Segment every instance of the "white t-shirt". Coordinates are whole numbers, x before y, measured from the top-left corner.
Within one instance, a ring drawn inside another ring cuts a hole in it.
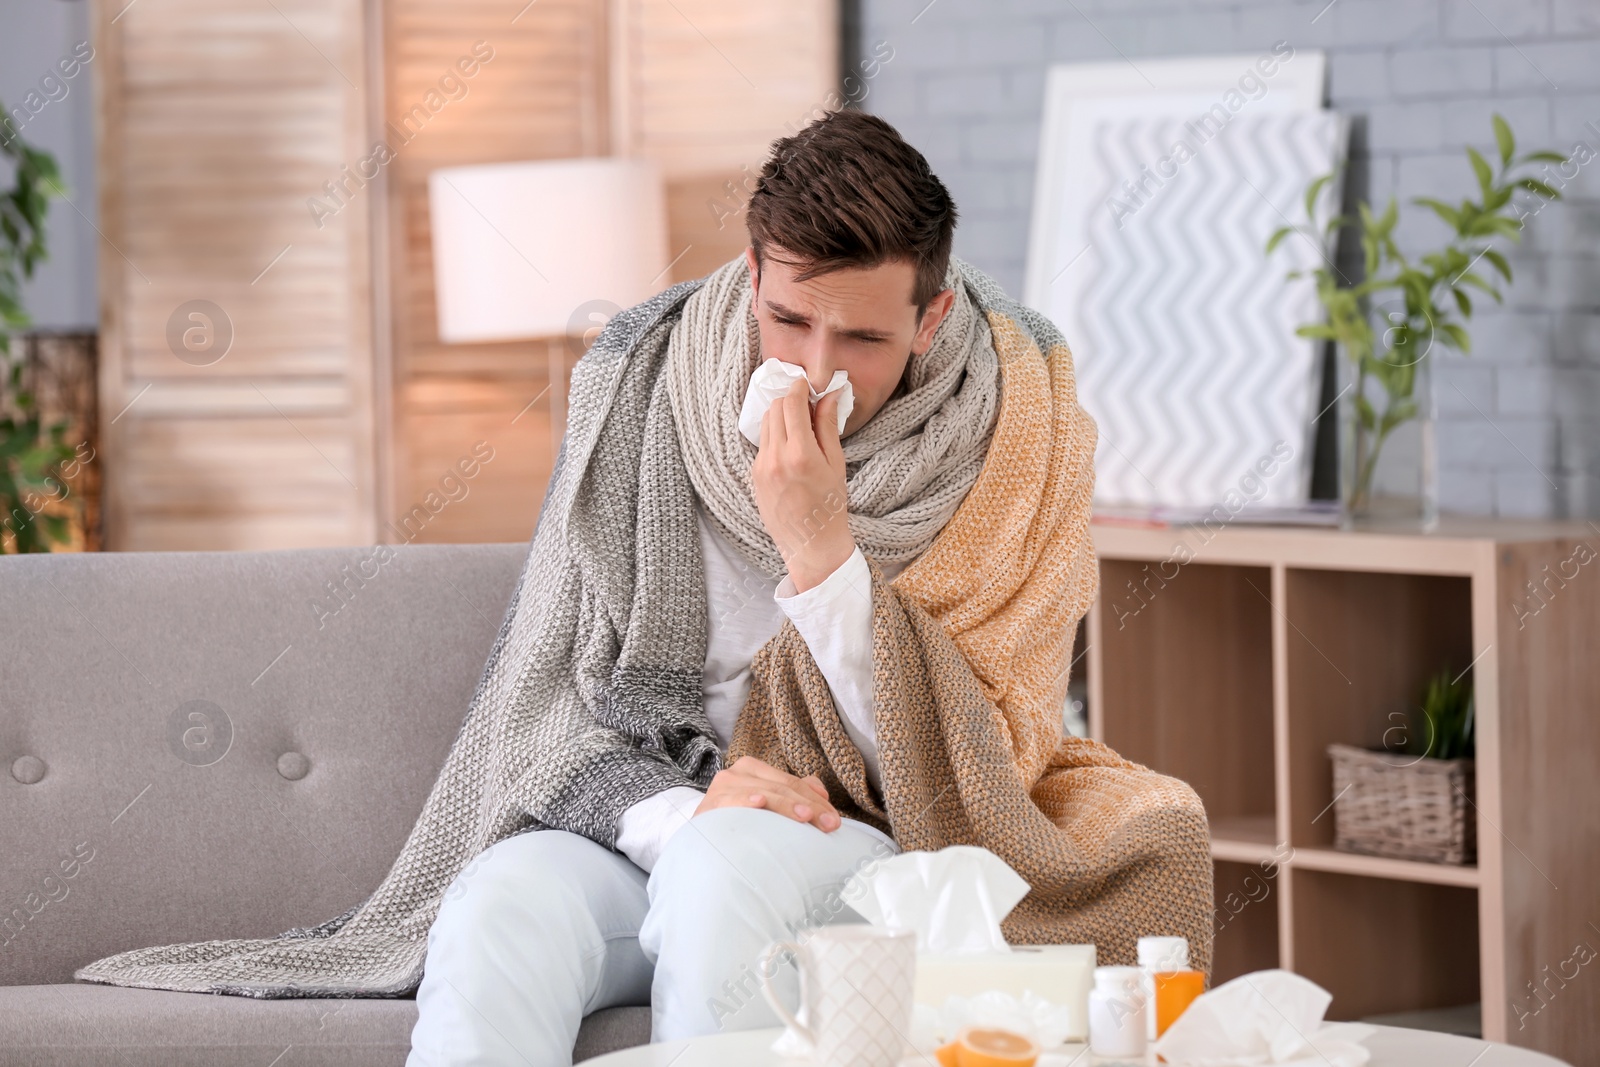
[[[750,691],[752,655],[778,632],[785,618],[791,619],[827,682],[846,733],[861,752],[870,782],[881,792],[872,700],[872,612],[870,572],[860,548],[821,584],[799,593],[788,576],[776,582],[751,567],[696,506],[708,601],[708,648],[702,686],[705,711],[722,749],[727,749],[737,717]],[[666,790],[629,807],[618,821],[617,848],[647,872],[652,869],[667,840],[688,821],[704,797],[703,791],[685,786]],[[901,572],[907,564],[879,564],[886,581]],[[890,843],[891,839],[864,824],[854,823]]]

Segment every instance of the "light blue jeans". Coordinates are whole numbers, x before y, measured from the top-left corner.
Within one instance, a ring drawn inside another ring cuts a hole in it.
[[[848,877],[895,853],[884,838],[851,820],[829,834],[768,810],[729,808],[699,814],[671,838],[650,876],[623,856],[578,835],[552,830],[525,833],[499,842],[480,854],[452,883],[430,932],[408,1067],[460,1066],[568,1067],[582,1017],[604,1007],[650,1004],[655,1042],[779,1024],[760,992],[761,957],[772,942],[827,923],[862,921],[841,894]],[[780,996],[792,1007],[799,997],[793,964],[785,964],[772,977]]]

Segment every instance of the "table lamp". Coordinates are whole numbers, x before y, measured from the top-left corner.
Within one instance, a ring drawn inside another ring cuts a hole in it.
[[[650,160],[604,157],[485,164],[438,169],[428,176],[438,333],[445,343],[475,343],[547,338],[553,433],[559,438],[564,422],[566,348],[583,353],[611,314],[644,300],[666,286],[669,262],[664,183],[658,166]]]
[[[586,158],[451,167],[431,172],[429,186],[439,338],[446,343],[488,342],[567,335],[575,310],[592,301],[605,300],[626,308],[659,291],[668,259],[664,185],[657,165],[645,159]]]

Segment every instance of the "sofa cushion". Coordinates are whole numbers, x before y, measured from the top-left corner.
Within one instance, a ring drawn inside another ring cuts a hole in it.
[[[315,549],[274,552],[55,554],[0,558],[0,670],[5,676],[0,741],[0,985],[68,983],[75,968],[115,951],[176,942],[270,935],[323,922],[364,899],[376,888],[400,852],[456,735],[517,581],[526,546],[511,544]]]
[[[0,1067],[277,1067],[404,1067],[417,1014],[415,999],[327,999],[265,1000],[73,983],[0,987]],[[585,1019],[574,1056],[578,1061],[649,1041],[650,1010],[642,1006],[602,1010]]]

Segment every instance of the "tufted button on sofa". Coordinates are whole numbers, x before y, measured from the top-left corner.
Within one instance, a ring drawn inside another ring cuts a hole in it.
[[[325,921],[368,897],[396,858],[457,732],[515,586],[527,547],[508,544],[222,553],[142,553],[0,557],[0,768],[0,943],[0,1067],[233,1067],[398,1067],[406,1061],[415,999],[262,1000],[76,983],[71,973],[86,962],[129,948],[206,939],[267,936]],[[649,1041],[649,1009],[637,1007],[600,1011],[585,1021],[577,1059]]]

